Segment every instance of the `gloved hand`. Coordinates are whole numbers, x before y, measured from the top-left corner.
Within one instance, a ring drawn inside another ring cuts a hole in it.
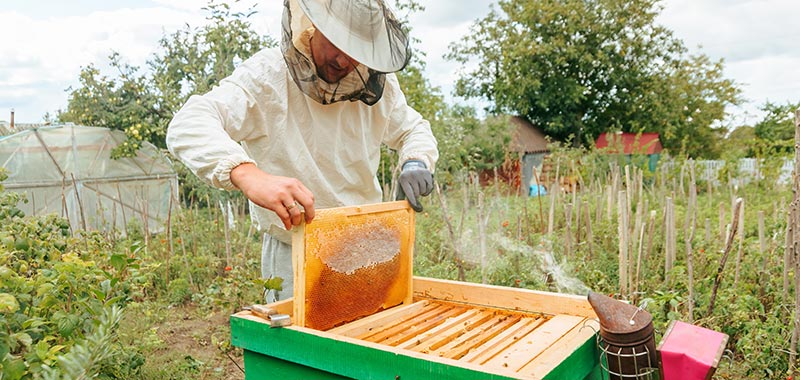
[[[414,160],[409,160],[403,164],[401,173],[398,179],[399,183],[396,200],[401,200],[407,198],[410,205],[416,212],[420,212],[424,209],[419,200],[420,197],[429,195],[433,189],[433,179],[432,174],[422,161]]]

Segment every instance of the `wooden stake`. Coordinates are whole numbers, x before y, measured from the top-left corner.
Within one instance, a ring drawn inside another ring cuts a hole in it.
[[[791,213],[787,213],[787,224],[785,236],[785,245],[783,263],[783,300],[787,303],[789,300],[790,280],[789,275],[789,271],[792,266],[793,248],[793,230]]]
[[[744,217],[746,204],[743,199],[741,206],[741,208],[739,216],[738,231],[737,231],[739,239],[738,240],[738,246],[736,263],[734,281],[733,286],[734,290],[737,286],[740,275],[740,271],[743,253],[743,244],[745,231],[744,229],[745,219]]]
[[[455,231],[450,220],[450,217],[447,210],[447,205],[437,181],[434,185],[440,204],[442,210],[443,218],[448,229],[451,246],[454,252],[454,261],[458,270],[458,281],[465,281],[465,274],[460,245],[457,238],[456,239]]]
[[[627,203],[625,191],[618,191],[618,225],[619,247],[619,265],[618,269],[620,294],[626,297],[629,295],[629,288],[628,284],[629,280],[628,276],[629,270],[629,252],[628,248],[629,236],[627,217],[628,214],[624,207]]]
[[[789,367],[793,378],[797,378],[800,374],[796,360],[797,356],[798,337],[800,334],[800,261],[797,256],[800,249],[800,228],[796,228],[800,222],[800,174],[797,173],[800,168],[800,109],[795,111],[795,157],[793,177],[793,198],[790,208],[790,219],[792,254],[791,258],[794,263],[795,293],[794,326],[790,346],[790,354]]]
[[[555,182],[552,187],[553,191],[549,192],[550,202],[550,206],[549,210],[548,219],[547,236],[552,237],[553,232],[555,228],[554,222],[557,199],[559,197],[560,189],[559,183]]]
[[[72,179],[72,183],[78,206],[78,209],[82,228],[85,232],[87,230],[87,226],[85,218],[83,205],[78,184],[74,176],[74,174],[70,174]]]
[[[589,256],[587,257],[591,258],[593,254],[593,237],[590,214],[589,206],[588,201],[583,200],[583,209],[585,213],[586,232],[585,236],[586,236],[585,240],[588,246]]]
[[[737,198],[732,211],[732,226],[731,231],[727,239],[715,278],[709,305],[706,315],[706,317],[710,317],[713,311],[719,285],[721,282],[724,268],[733,245],[733,241],[736,234],[737,228],[740,218],[739,214],[743,201],[741,198]]]
[[[760,285],[759,288],[759,298],[764,299],[766,288],[768,282],[767,273],[767,264],[769,260],[769,255],[765,253],[767,249],[765,235],[765,214],[763,210],[759,210],[757,214],[758,216],[758,226],[759,248],[759,255],[761,259],[761,263],[758,276]]]
[[[687,258],[688,288],[689,293],[688,302],[688,322],[693,323],[694,304],[693,273],[693,251],[692,242],[695,232],[696,208],[696,187],[693,163],[689,167],[690,176],[689,189],[689,201],[687,207],[686,224],[685,222],[686,230],[684,233],[685,239],[685,245]]]
[[[173,245],[172,242],[172,182],[170,182],[169,187],[169,198],[167,212],[167,241],[170,243],[167,247],[167,269],[166,267],[167,288],[169,288],[169,269],[171,265],[170,261],[172,258]]]
[[[577,201],[577,203],[574,203],[575,207],[575,239],[576,245],[580,245],[581,239],[582,221],[583,213],[582,209],[583,203],[582,201]]]
[[[668,283],[670,278],[670,273],[672,269],[675,258],[676,232],[675,234],[674,205],[671,197],[666,197],[665,214],[665,261],[664,274],[665,282]]]
[[[657,210],[651,210],[649,214],[648,222],[648,234],[647,243],[645,251],[645,261],[651,256],[652,252],[652,245],[654,237],[655,227],[655,223],[657,216]]]
[[[720,201],[719,210],[719,235],[720,241],[725,241],[727,237],[726,217],[725,208],[725,203]]]
[[[543,210],[542,199],[543,195],[541,189],[542,191],[542,186],[537,172],[535,167],[532,168],[533,175],[536,182],[537,188],[537,197],[539,208],[539,222],[541,230],[541,234],[545,232],[545,228],[543,214]]]
[[[564,236],[565,244],[565,257],[571,257],[572,244],[571,231],[571,226],[572,212],[573,206],[571,203],[567,203],[565,207],[566,209],[566,223]]]
[[[479,247],[480,251],[481,273],[482,284],[487,284],[486,267],[487,266],[486,259],[486,220],[489,219],[484,217],[484,192],[478,192],[478,203],[477,214],[479,234]]]
[[[223,218],[225,246],[225,257],[226,267],[231,266],[231,247],[230,228],[231,228],[229,220],[231,216],[231,210],[229,202],[224,204],[221,200],[219,203],[221,209],[221,213]]]

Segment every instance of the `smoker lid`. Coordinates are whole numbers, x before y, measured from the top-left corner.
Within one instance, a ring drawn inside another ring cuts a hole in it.
[[[598,317],[600,324],[600,335],[608,341],[615,343],[638,343],[646,340],[652,335],[653,331],[652,316],[645,310],[629,304],[595,292],[590,292],[588,296],[588,300]]]

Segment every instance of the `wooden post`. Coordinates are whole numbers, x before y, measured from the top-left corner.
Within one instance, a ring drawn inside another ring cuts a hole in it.
[[[652,246],[653,241],[654,237],[655,227],[655,222],[657,215],[657,210],[651,210],[648,221],[648,235],[646,248],[644,253],[645,257],[645,260],[651,256]]]
[[[720,202],[719,209],[719,237],[720,241],[725,241],[727,236],[726,235],[726,229],[727,231],[726,222],[725,204],[724,202]]]
[[[737,285],[740,276],[740,272],[743,252],[743,244],[745,231],[744,226],[745,222],[745,218],[744,218],[746,202],[743,200],[741,205],[741,209],[739,215],[739,220],[737,233],[739,238],[738,241],[738,246],[734,280],[733,287],[735,289]]]
[[[483,284],[487,284],[486,267],[486,224],[485,222],[487,218],[484,217],[484,192],[478,192],[478,205],[477,214],[479,234],[479,243],[481,267],[481,280]]]
[[[793,179],[793,198],[790,208],[790,220],[789,227],[791,230],[792,254],[791,258],[794,264],[795,294],[794,326],[791,339],[789,367],[793,378],[797,378],[800,373],[796,362],[797,356],[798,335],[800,335],[800,263],[797,256],[800,249],[800,228],[797,227],[800,222],[800,175],[797,174],[800,169],[800,109],[795,111],[795,157]]]
[[[548,222],[547,233],[548,237],[552,237],[553,232],[555,228],[555,211],[557,203],[557,198],[559,197],[560,189],[559,182],[554,182],[551,190],[548,194],[550,198],[550,207],[548,217]]]
[[[571,233],[572,235],[571,226],[572,214],[573,208],[573,204],[568,203],[565,205],[566,211],[566,222],[564,238],[565,242],[565,257],[571,257],[572,245],[572,240]]]
[[[669,274],[673,266],[675,255],[676,235],[675,231],[674,208],[672,197],[666,197],[665,214],[665,265],[664,270],[665,282],[668,283],[670,278]]]
[[[583,204],[582,200],[578,199],[574,204],[575,210],[575,242],[576,246],[580,244],[581,240],[581,236],[582,222],[583,213],[582,208]]]
[[[618,225],[619,247],[619,266],[618,270],[620,295],[627,296],[629,292],[628,282],[629,262],[628,258],[629,252],[628,250],[629,234],[627,219],[628,212],[624,209],[627,203],[625,191],[618,191]]]
[[[636,211],[634,214],[634,221],[632,230],[630,246],[632,250],[640,246],[640,234],[639,232],[641,229],[643,221],[643,210],[647,208],[643,203],[642,199],[640,198],[636,206]],[[631,265],[631,266],[633,270],[633,265]],[[630,255],[633,256],[633,254]]]
[[[591,222],[589,206],[588,201],[584,200],[583,209],[585,213],[585,217],[586,229],[585,240],[588,246],[589,256],[587,257],[591,258],[593,254],[593,236]]]
[[[765,236],[765,214],[763,210],[758,210],[758,226],[759,248],[759,254],[761,258],[761,263],[758,276],[760,286],[759,287],[759,298],[764,299],[768,282],[767,265],[773,260],[770,260],[770,255],[765,253],[767,250],[767,244]]]
[[[165,269],[166,285],[169,289],[170,275],[171,259],[173,252],[172,220],[173,196],[172,182],[170,182],[170,187],[168,205],[168,212],[166,224],[166,233],[168,241],[168,245],[166,261],[166,271]]]
[[[440,202],[440,206],[442,210],[443,218],[447,227],[447,230],[449,234],[451,246],[454,252],[454,261],[458,271],[458,281],[465,281],[465,271],[461,251],[460,240],[456,238],[455,230],[452,224],[448,213],[447,206],[440,188],[438,182],[434,182],[434,186],[438,198]]]
[[[783,298],[784,302],[788,302],[789,298],[790,282],[789,271],[792,266],[793,248],[793,237],[792,216],[790,211],[786,216],[787,222],[787,226],[785,236],[785,245],[783,263]]]
[[[739,215],[741,206],[743,202],[742,198],[737,198],[732,211],[732,226],[724,248],[713,286],[708,309],[706,314],[706,318],[712,315],[718,289],[722,279],[723,271],[733,245],[733,241],[736,233],[740,217]]]
[[[537,197],[539,208],[539,220],[542,234],[545,232],[545,227],[544,223],[543,212],[542,199],[543,195],[541,190],[542,188],[537,171],[535,165],[532,169],[533,176],[536,182],[537,188]]]
[[[688,290],[689,294],[688,301],[688,322],[693,323],[694,304],[693,273],[693,248],[692,243],[695,233],[696,207],[696,187],[693,163],[690,163],[689,168],[690,179],[689,186],[689,199],[687,207],[685,228],[687,229],[684,231],[686,254],[688,281]]]
[[[631,179],[630,166],[626,165],[624,169],[625,180],[626,200],[625,209],[628,214],[626,218],[627,221],[630,221],[631,212],[633,203],[632,198],[636,197],[635,190],[635,186],[631,184]]]

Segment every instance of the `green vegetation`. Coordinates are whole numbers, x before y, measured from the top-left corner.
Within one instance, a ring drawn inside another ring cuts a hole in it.
[[[704,56],[688,56],[682,42],[654,23],[658,0],[546,1],[502,0],[497,10],[475,24],[471,34],[453,47],[450,55],[457,63],[477,58],[482,64],[457,84],[461,95],[487,98],[492,104],[489,117],[482,118],[474,108],[446,104],[439,90],[424,77],[424,59],[415,59],[399,77],[409,103],[429,120],[442,150],[435,178],[441,189],[425,200],[425,212],[418,217],[415,274],[543,290],[620,294],[618,265],[619,241],[617,191],[625,189],[631,198],[629,226],[648,237],[630,248],[643,256],[634,290],[623,295],[650,310],[661,333],[670,319],[688,320],[730,334],[729,354],[718,372],[721,379],[786,379],[793,307],[793,272],[783,272],[787,203],[792,199],[789,187],[776,184],[783,154],[791,151],[791,123],[788,114],[797,104],[763,106],[769,115],[754,126],[740,126],[724,139],[721,125],[725,105],[739,103],[737,85],[722,77],[723,65]],[[259,280],[260,235],[250,225],[241,194],[211,189],[178,164],[182,185],[179,209],[171,215],[169,232],[147,237],[134,222],[125,236],[71,230],[65,220],[52,216],[26,217],[17,207],[23,196],[0,192],[0,379],[71,378],[130,379],[206,379],[241,378],[241,352],[231,346],[226,316],[263,299],[263,291],[281,284]],[[108,77],[92,65],[85,67],[59,120],[123,130],[129,139],[114,155],[132,155],[143,140],[163,148],[166,125],[189,95],[206,91],[233,70],[234,64],[275,41],[255,34],[248,21],[252,13],[233,13],[225,3],[208,5],[210,25],[164,36],[146,71],[126,65],[117,53],[110,58],[117,75]],[[550,164],[580,184],[579,191],[534,198],[520,197],[502,183],[477,184],[478,175],[508,162],[509,123],[496,112],[525,115],[552,135],[586,146],[603,131],[660,132],[664,146],[676,157],[721,157],[729,161],[718,178],[696,180],[695,233],[686,228],[691,189],[690,161],[677,160],[653,173],[643,173],[641,192],[624,173],[627,158],[553,144]],[[714,309],[707,311],[724,244],[725,226],[731,223],[732,202],[737,196],[745,199],[744,226],[725,269]],[[675,203],[677,257],[671,268],[664,270],[666,198]],[[763,179],[741,184],[734,160],[744,157],[761,158]],[[397,156],[386,150],[379,179],[389,188]],[[684,241],[692,235],[692,284]],[[410,12],[421,10],[419,3],[406,0],[397,8]],[[234,216],[221,211],[231,201]]]
[[[166,128],[172,117],[191,95],[206,93],[221,80],[233,72],[235,62],[244,60],[265,46],[274,46],[275,42],[271,38],[259,36],[252,30],[249,19],[255,12],[232,12],[227,3],[216,4],[212,0],[205,9],[208,13],[209,25],[201,28],[187,27],[161,39],[159,45],[161,51],[148,61],[148,69],[143,74],[139,68],[126,64],[124,58],[115,53],[110,56],[111,66],[118,71],[118,77],[109,77],[103,74],[93,65],[82,68],[79,79],[80,87],[71,90],[67,109],[57,115],[59,121],[120,130],[125,132],[128,139],[113,154],[118,157],[133,155],[144,140],[165,149]]]
[[[740,103],[738,86],[722,76],[723,62],[714,62],[704,55],[689,55],[682,41],[674,37],[670,31],[655,23],[659,10],[658,0],[602,0],[596,1],[500,0],[496,9],[474,23],[469,34],[451,48],[450,58],[461,63],[479,61],[477,69],[463,73],[457,84],[457,91],[461,96],[485,98],[492,103],[492,112],[524,115],[555,139],[562,141],[572,138],[576,146],[588,146],[604,131],[642,132],[659,132],[664,144],[691,157],[714,157],[722,151],[716,143],[725,131],[716,124],[723,119],[725,106]]]

